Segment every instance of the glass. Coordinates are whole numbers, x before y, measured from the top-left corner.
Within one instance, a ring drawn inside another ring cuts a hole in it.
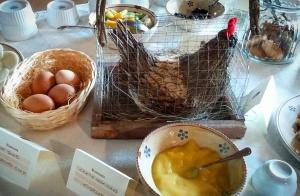
[[[244,54],[251,59],[268,63],[277,64],[284,64],[293,62],[296,52],[299,40],[299,27],[298,23],[299,13],[295,12],[285,12],[281,10],[277,10],[272,7],[266,7],[261,12],[259,23],[259,35],[253,35],[250,30],[245,34],[244,39],[243,48]]]
[[[263,5],[267,7],[271,7],[277,9],[279,9],[283,11],[288,12],[300,11],[300,1],[298,0],[263,0]]]

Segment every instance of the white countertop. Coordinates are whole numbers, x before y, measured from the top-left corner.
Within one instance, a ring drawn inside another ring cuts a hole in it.
[[[92,139],[89,132],[93,105],[90,97],[88,104],[79,116],[78,120],[51,131],[29,131],[20,126],[16,121],[5,112],[2,106],[0,106],[0,126],[22,135],[22,136],[51,150],[58,154],[60,158],[57,161],[53,160],[44,161],[38,166],[34,180],[30,189],[27,191],[0,178],[0,195],[65,195],[73,195],[73,193],[65,188],[66,178],[72,157],[72,148],[79,148],[102,160],[137,180],[135,165],[136,152],[141,140],[110,140]],[[264,120],[262,107],[256,107],[245,115],[247,130],[245,137],[234,142],[240,149],[247,146],[251,147],[253,152],[251,156],[245,158],[248,171],[247,183],[254,171],[266,161],[272,159],[280,159],[288,162],[297,169],[298,177],[298,190],[297,195],[300,195],[300,180],[299,173],[300,165],[284,148],[274,128],[270,128],[268,132]],[[96,56],[96,41],[91,30],[83,30],[79,29],[75,30],[58,31],[49,27],[44,19],[46,13],[40,12],[38,15],[38,23],[39,33],[31,39],[20,42],[7,42],[20,50],[26,58],[35,52],[51,48],[68,47],[85,52],[93,58]],[[300,79],[299,75],[300,59],[299,55],[295,62],[289,65],[270,65],[260,64],[247,60],[250,68],[250,76],[247,91],[248,92],[263,80],[272,75],[273,75],[277,91],[277,102],[273,106],[275,109],[279,103],[296,94],[300,94]],[[87,24],[87,15],[88,17],[87,5],[78,6],[82,24]],[[255,194],[249,182],[242,194],[247,196]],[[5,41],[0,34],[0,42]],[[248,5],[244,4],[239,5],[244,8]],[[274,100],[274,96],[269,98]],[[155,9],[154,5],[151,9]]]

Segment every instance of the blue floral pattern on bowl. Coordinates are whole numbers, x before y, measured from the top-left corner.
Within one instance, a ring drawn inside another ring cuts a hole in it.
[[[190,7],[194,6],[194,2],[193,1],[189,1],[188,0],[187,5]]]
[[[228,144],[226,143],[222,143],[224,144],[220,144],[218,145],[219,149],[220,152],[225,154],[226,153],[228,152],[230,148]]]
[[[149,158],[151,154],[151,149],[146,145],[144,149],[144,154],[146,158]]]
[[[296,107],[294,106],[288,106],[290,111],[295,112],[296,111]]]
[[[177,136],[182,140],[187,139],[188,139],[188,131],[180,130],[179,131]]]

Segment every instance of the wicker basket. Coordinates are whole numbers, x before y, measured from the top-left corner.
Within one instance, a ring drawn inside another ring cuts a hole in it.
[[[17,119],[16,120],[26,127],[37,130],[47,130],[55,128],[75,119],[80,111],[81,111],[95,83],[96,77],[96,67],[94,61],[84,53],[68,49],[52,49],[36,53],[19,64],[14,71],[12,75],[5,83],[0,94],[0,100],[7,112]],[[34,113],[22,110],[21,105],[23,100],[32,94],[30,86],[33,78],[43,70],[51,71],[53,74],[62,69],[68,69],[77,73],[81,80],[81,85],[74,98],[70,100],[68,105],[62,106],[56,109],[40,113]]]

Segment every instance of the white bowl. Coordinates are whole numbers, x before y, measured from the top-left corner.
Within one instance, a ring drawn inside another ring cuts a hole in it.
[[[131,12],[137,12],[142,13],[149,16],[153,24],[151,28],[149,28],[149,31],[137,34],[133,34],[134,37],[140,42],[148,42],[151,38],[156,30],[158,26],[159,22],[155,13],[152,11],[144,7],[130,4],[115,4],[117,5],[113,5],[106,8],[106,10],[113,9],[119,12],[126,9]],[[96,14],[97,13],[93,12],[89,15],[89,23],[91,26],[95,26],[96,20]],[[117,49],[111,39],[108,39],[108,41],[107,46],[112,49]]]
[[[12,73],[17,64],[9,68],[5,67],[3,64],[1,66],[1,57],[0,60],[0,89],[1,89],[5,81],[9,75],[11,73]],[[16,53],[19,59],[19,63],[20,62],[24,60],[24,57],[20,51],[10,45],[3,43],[0,42],[0,44],[3,48],[2,47],[3,51],[12,51]]]
[[[49,25],[55,28],[65,25],[76,25],[79,21],[79,16],[74,2],[70,0],[61,0],[57,1],[55,0],[48,3],[47,8],[47,21]]]
[[[219,132],[213,129],[202,126],[198,124],[184,123],[180,123],[178,124],[172,124],[161,127],[150,133],[143,141],[139,148],[137,156],[136,164],[138,173],[140,178],[142,182],[150,191],[156,195],[162,195],[156,186],[153,179],[152,174],[152,164],[157,154],[166,149],[172,147],[184,144],[191,138],[195,140],[200,147],[207,147],[218,152],[221,157],[228,156],[239,150],[226,136]],[[244,186],[246,178],[246,166],[243,158],[239,160],[228,161],[229,167],[229,176],[231,176],[230,180],[235,190],[232,194],[237,194],[241,191]]]
[[[297,188],[297,178],[295,170],[287,163],[283,161],[279,160],[269,160],[256,170],[251,179],[252,184],[255,190],[262,196],[268,196],[270,195],[275,196],[292,196],[296,194]]]
[[[4,43],[0,42],[0,46],[1,44],[3,48],[3,52],[7,51],[11,51],[17,54],[17,55],[20,63],[21,62],[24,60],[24,57],[22,53],[16,48],[6,43]],[[16,66],[16,65],[14,66],[9,68],[9,72],[12,73],[14,69]]]
[[[185,18],[183,18],[175,16],[175,13],[180,13],[186,15],[188,14],[196,8],[199,8],[208,10],[208,6],[214,2],[216,2],[214,0],[186,1],[188,0],[181,1],[183,0],[169,0],[166,5],[166,8],[169,13],[169,14],[174,15],[175,19],[176,26],[177,26],[184,30],[189,31],[199,31],[205,29],[208,23],[214,24],[214,19],[219,17],[223,15],[225,11],[225,7],[219,2],[214,6],[210,12],[213,18],[209,19],[197,20]]]

